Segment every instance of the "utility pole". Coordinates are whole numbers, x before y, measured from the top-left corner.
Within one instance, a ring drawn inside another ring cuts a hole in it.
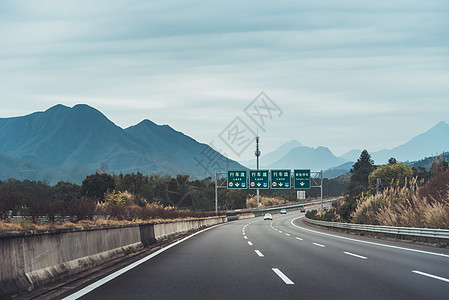
[[[259,170],[259,158],[261,154],[260,150],[259,149],[259,139],[258,132],[257,130],[256,143],[256,149],[255,153],[257,164],[257,170]],[[259,189],[257,189],[257,206],[258,208],[260,204],[259,193]]]

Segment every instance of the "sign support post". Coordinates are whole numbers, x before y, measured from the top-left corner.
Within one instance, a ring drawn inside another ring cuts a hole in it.
[[[223,180],[219,185],[219,179],[220,175],[226,175],[227,173],[228,172],[224,172],[216,171],[215,176],[215,212],[217,216],[218,214],[218,188],[227,188],[227,185],[226,180]]]
[[[318,172],[310,172],[311,174],[310,183],[311,187],[319,187],[320,189],[320,198],[321,206],[320,204],[321,212],[323,212],[323,172],[322,170]]]

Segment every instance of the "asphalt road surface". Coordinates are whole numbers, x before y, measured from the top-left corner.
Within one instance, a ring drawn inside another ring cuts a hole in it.
[[[349,235],[316,228],[303,224],[303,214],[290,212],[286,215],[273,215],[273,221],[264,221],[261,217],[252,219],[234,221],[208,229],[150,255],[145,258],[98,281],[89,283],[62,296],[68,299],[449,299],[449,249],[438,248]]]

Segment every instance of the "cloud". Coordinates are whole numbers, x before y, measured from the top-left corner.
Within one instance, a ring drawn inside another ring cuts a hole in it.
[[[57,103],[68,104],[87,103],[98,108],[121,127],[128,127],[147,117],[161,124],[167,123],[205,142],[212,140],[237,116],[244,117],[243,109],[264,89],[286,113],[282,118],[272,123],[267,131],[268,147],[275,148],[280,141],[295,138],[306,144],[328,146],[341,152],[364,147],[391,147],[397,141],[429,128],[440,120],[448,120],[448,57],[449,4],[445,1],[377,1],[373,2],[349,1],[285,1],[265,3],[258,1],[169,1],[159,2],[137,1],[1,1],[0,6],[2,47],[0,47],[1,113],[3,117],[40,110]],[[306,129],[299,134],[291,129],[300,126]],[[393,126],[399,128],[402,132],[387,133]],[[375,141],[371,138],[379,132],[384,133]]]

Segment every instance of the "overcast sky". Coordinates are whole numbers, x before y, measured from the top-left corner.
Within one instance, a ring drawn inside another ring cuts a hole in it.
[[[340,1],[235,1],[152,1],[108,0],[103,1],[25,0],[15,1],[1,0],[0,8],[0,117],[18,116],[45,110],[58,103],[70,106],[80,103],[88,104],[98,109],[117,125],[126,128],[147,118],[159,124],[167,124],[203,143],[210,143],[233,159],[245,160],[253,157],[254,145],[244,148],[246,139],[230,134],[259,129],[262,153],[268,153],[289,140],[295,139],[310,147],[326,146],[338,156],[355,148],[375,151],[400,145],[442,121],[449,122],[449,1],[418,0]]]

